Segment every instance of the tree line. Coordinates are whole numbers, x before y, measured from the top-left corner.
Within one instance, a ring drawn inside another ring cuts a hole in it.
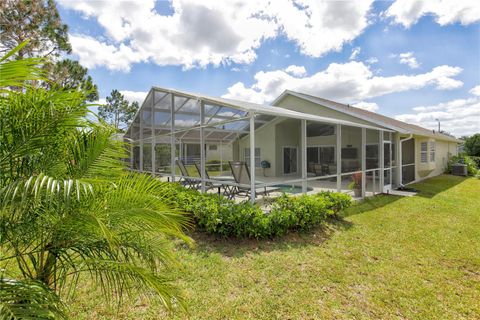
[[[98,87],[88,73],[88,69],[82,66],[78,61],[66,58],[73,51],[68,38],[68,26],[63,23],[53,0],[40,1],[36,0],[7,0],[0,2],[0,53],[4,56],[7,52],[11,52],[23,43],[27,43],[8,58],[12,60],[21,60],[27,58],[42,58],[42,68],[45,74],[46,81],[37,81],[36,85],[47,90],[57,88],[80,91],[84,93],[86,101],[94,102],[99,100]],[[99,106],[98,116],[108,123],[114,126],[117,131],[125,131],[139,107],[138,102],[129,103],[119,91],[114,89],[106,99],[106,104]]]

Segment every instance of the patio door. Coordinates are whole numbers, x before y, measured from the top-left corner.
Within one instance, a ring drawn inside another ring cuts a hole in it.
[[[384,141],[383,145],[384,149],[384,181],[383,192],[386,193],[390,190],[392,189],[392,171],[391,167],[392,157],[392,146],[391,141]]]
[[[283,147],[283,174],[289,174],[296,173],[297,171],[297,159],[298,161],[297,152],[297,148],[295,147]]]

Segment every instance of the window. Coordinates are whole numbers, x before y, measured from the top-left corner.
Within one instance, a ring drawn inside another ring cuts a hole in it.
[[[428,161],[428,143],[426,142],[421,142],[421,163],[427,163]]]
[[[320,163],[327,164],[334,164],[335,160],[335,148],[332,146],[325,146],[319,148],[320,154]]]
[[[311,172],[313,172],[313,165],[318,164],[322,164],[335,165],[335,146],[320,146],[318,147],[307,147],[307,161],[308,165],[307,169]]]
[[[307,137],[322,136],[331,136],[335,134],[335,128],[333,125],[329,125],[314,123],[312,123],[307,125]]]
[[[435,150],[436,146],[434,141],[431,141],[430,144],[430,162],[435,162]]]
[[[261,168],[259,167],[261,167],[260,162],[261,162],[260,153],[260,148],[255,148],[255,167]],[[245,148],[245,161],[248,166],[250,165],[250,148]]]
[[[212,151],[216,151],[217,149],[217,145],[209,145],[209,146],[208,150]]]

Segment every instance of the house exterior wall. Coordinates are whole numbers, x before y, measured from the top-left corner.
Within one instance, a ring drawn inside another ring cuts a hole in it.
[[[260,149],[260,159],[270,162],[271,166],[270,168],[265,170],[265,175],[270,176],[274,176],[276,171],[277,163],[276,159],[275,146],[276,136],[275,129],[275,125],[279,121],[274,120],[255,131],[255,147]],[[233,144],[238,146],[233,154],[234,154],[234,159],[241,161],[245,161],[245,148],[250,148],[250,137],[251,136],[247,135],[243,137],[238,141]],[[256,175],[261,176],[264,174],[264,170],[260,168],[256,168]],[[249,162],[247,166],[250,166]]]
[[[228,161],[233,160],[233,150],[232,144],[228,144],[224,143],[225,144],[215,143],[207,143],[206,152],[206,161],[221,160],[223,160],[223,162],[227,162]],[[216,145],[217,149],[216,150],[212,150],[210,149],[210,145]]]
[[[457,155],[457,143],[453,142],[431,139],[419,136],[414,136],[415,142],[415,165],[416,169],[415,176],[415,180],[417,181],[436,176],[440,174],[444,173],[447,166],[449,160],[452,156]],[[428,141],[435,141],[435,160],[429,168],[421,163],[421,142],[425,142]]]

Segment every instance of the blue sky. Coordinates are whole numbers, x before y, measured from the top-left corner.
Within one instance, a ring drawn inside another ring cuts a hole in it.
[[[253,101],[267,104],[285,89],[301,91],[350,104],[430,128],[437,128],[435,119],[439,118],[444,129],[458,136],[480,131],[480,80],[480,6],[473,1],[433,1],[424,2],[416,0],[372,2],[368,1],[345,2],[275,1],[269,4],[264,1],[237,7],[231,2],[180,0],[171,2],[150,0],[129,2],[73,1],[62,0],[58,6],[63,22],[68,24],[73,50],[72,58],[77,59],[86,66],[99,88],[101,98],[105,98],[113,88],[121,90],[127,98],[140,101],[152,85]]]

